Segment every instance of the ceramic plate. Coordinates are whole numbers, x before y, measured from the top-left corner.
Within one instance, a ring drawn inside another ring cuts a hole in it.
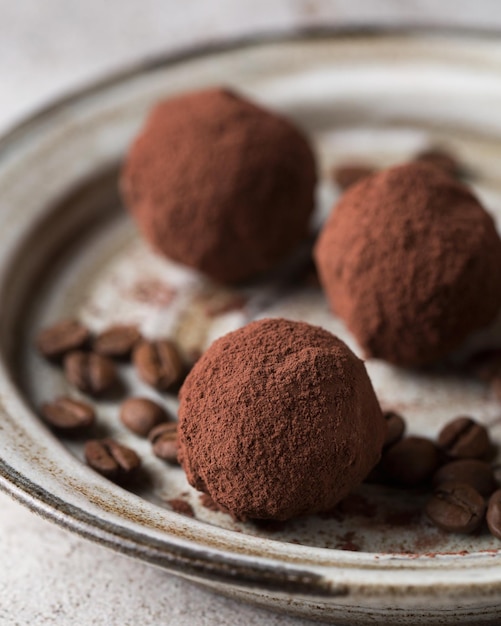
[[[337,162],[359,157],[383,167],[407,159],[424,147],[439,144],[457,152],[482,200],[497,217],[501,215],[501,47],[495,39],[421,33],[336,35],[323,33],[233,44],[154,61],[96,84],[50,106],[10,132],[0,143],[0,438],[0,485],[37,512],[92,540],[197,581],[232,596],[282,610],[348,624],[368,624],[379,618],[387,624],[495,623],[501,604],[501,544],[485,532],[469,537],[447,535],[432,527],[420,513],[423,497],[370,485],[361,487],[331,515],[303,517],[280,527],[235,523],[228,516],[205,509],[179,468],[168,467],[153,456],[148,443],[125,431],[118,419],[118,400],[99,402],[99,429],[136,449],[143,456],[147,479],[132,492],[106,481],[82,463],[82,442],[58,440],[36,416],[40,403],[68,390],[60,371],[44,362],[32,348],[33,337],[41,327],[63,317],[78,316],[96,331],[115,321],[138,323],[145,335],[174,337],[187,355],[203,350],[216,337],[258,317],[283,316],[321,325],[343,337],[356,352],[358,347],[341,322],[330,314],[321,290],[302,279],[307,248],[260,283],[233,291],[212,285],[196,274],[156,256],[142,242],[119,200],[116,181],[122,157],[153,103],[172,94],[209,85],[228,85],[290,116],[311,135],[320,161],[317,224],[324,218],[338,194],[328,172]],[[489,425],[493,438],[501,441],[500,406],[484,385],[464,377],[403,371],[375,360],[366,363],[383,406],[400,410],[408,419],[410,432],[434,437],[444,422],[458,414],[470,414]],[[161,395],[138,383],[130,367],[120,370],[126,392],[150,395],[176,411],[175,396]],[[179,497],[193,505],[195,519],[174,512],[167,501]],[[494,329],[475,338],[475,345],[492,343],[500,334]]]

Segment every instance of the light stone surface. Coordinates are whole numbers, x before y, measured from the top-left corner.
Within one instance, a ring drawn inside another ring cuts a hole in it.
[[[38,517],[4,494],[0,494],[0,625],[5,626],[86,625],[127,626],[132,624],[182,626],[281,626],[286,624],[305,626],[313,623],[272,613],[215,595],[177,577],[140,563],[79,538]]]
[[[131,61],[166,50],[261,30],[271,31],[314,24],[335,23],[339,25],[412,23],[474,27],[501,28],[501,11],[496,0],[441,2],[426,0],[403,2],[384,0],[233,0],[140,0],[69,2],[65,0],[0,0],[0,129],[4,129],[36,108],[71,88]],[[172,626],[257,625],[277,626],[283,624],[305,626],[311,622],[274,614],[214,595],[178,578],[114,553],[77,537],[37,517],[4,494],[0,495],[0,625],[101,624],[112,626],[167,624]]]

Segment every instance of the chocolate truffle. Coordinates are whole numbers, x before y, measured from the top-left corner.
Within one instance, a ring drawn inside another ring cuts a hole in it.
[[[385,422],[364,365],[341,340],[319,327],[283,319],[265,319],[250,324],[215,341],[190,372],[180,392],[179,429],[179,459],[191,484],[208,495],[237,519],[270,519],[283,520],[299,515],[330,509],[368,474],[380,457],[386,429]]]
[[[224,89],[210,89],[181,96],[159,103],[152,111],[142,131],[130,148],[122,173],[121,186],[124,200],[144,236],[156,250],[174,260],[201,271],[221,283],[235,283],[265,271],[288,255],[307,234],[313,206],[316,177],[314,156],[306,138],[290,121]]]
[[[384,359],[397,365],[418,366],[440,359],[460,344],[469,333],[492,322],[501,305],[499,277],[501,270],[501,242],[492,219],[469,189],[435,167],[413,163],[387,169],[361,181],[343,195],[324,227],[315,248],[315,256],[321,282],[333,310],[343,319],[368,356]]]

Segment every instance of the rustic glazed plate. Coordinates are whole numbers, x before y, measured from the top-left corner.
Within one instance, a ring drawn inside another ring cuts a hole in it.
[[[357,351],[357,346],[340,321],[331,316],[320,289],[303,278],[306,249],[264,281],[233,292],[211,285],[199,276],[151,254],[122,208],[117,191],[118,164],[152,104],[162,97],[207,85],[229,85],[293,118],[310,133],[318,149],[321,177],[317,223],[326,215],[337,193],[327,174],[334,163],[357,157],[384,166],[404,160],[430,144],[447,146],[460,156],[478,193],[498,218],[501,212],[501,45],[493,39],[405,33],[401,34],[305,36],[232,45],[159,60],[99,83],[51,106],[11,131],[0,143],[0,485],[38,513],[101,544],[190,578],[221,592],[274,608],[344,624],[369,624],[378,619],[387,624],[497,623],[501,602],[501,544],[485,531],[470,537],[447,535],[432,527],[420,513],[424,495],[397,492],[372,485],[362,487],[331,514],[295,520],[281,527],[234,523],[229,517],[203,507],[180,469],[168,467],[152,455],[148,443],[123,430],[118,419],[118,399],[99,403],[99,429],[134,447],[144,458],[146,479],[131,493],[105,480],[81,463],[82,441],[59,441],[36,416],[40,403],[68,390],[59,370],[45,363],[32,349],[33,336],[42,326],[66,316],[79,316],[96,331],[115,321],[138,323],[146,336],[174,336],[188,356],[202,350],[216,337],[257,317],[284,316],[319,324],[342,336]],[[447,419],[465,412],[490,425],[493,438],[501,441],[501,410],[486,388],[477,382],[451,374],[408,372],[372,360],[366,363],[383,406],[400,410],[408,419],[410,432],[434,437]],[[176,398],[158,395],[138,382],[129,366],[121,369],[125,392],[150,395],[175,410]],[[167,501],[179,497],[192,504],[195,519],[174,512]],[[494,329],[475,338],[475,344],[500,342],[501,334]]]

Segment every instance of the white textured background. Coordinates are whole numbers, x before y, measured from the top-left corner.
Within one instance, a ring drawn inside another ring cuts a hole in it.
[[[501,3],[496,0],[335,0],[0,0],[0,127],[57,94],[90,78],[138,58],[176,47],[250,32],[319,24],[356,25],[428,24],[466,27],[501,28]]]
[[[379,24],[422,24],[501,29],[501,2],[495,0],[297,0],[0,0],[0,131],[38,106],[80,83],[131,61],[166,50],[250,32],[327,23],[342,25]],[[69,534],[38,518],[0,493],[0,626],[59,624],[76,626],[90,624],[113,626],[168,624],[172,626],[226,626],[281,625],[306,626],[309,622],[273,614],[215,596],[177,578],[127,559]]]

